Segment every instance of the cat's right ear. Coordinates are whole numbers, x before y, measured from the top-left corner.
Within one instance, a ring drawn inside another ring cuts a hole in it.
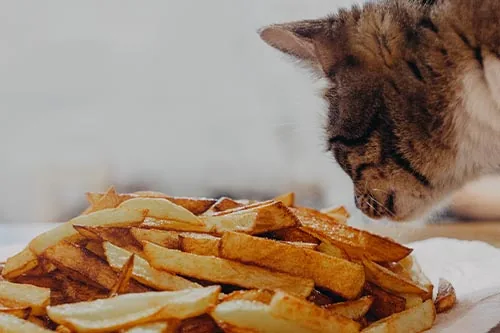
[[[259,30],[260,37],[268,44],[286,54],[306,63],[310,67],[323,73],[327,74],[336,61],[339,51],[331,37],[330,32],[332,21],[326,20],[308,20],[268,26]]]

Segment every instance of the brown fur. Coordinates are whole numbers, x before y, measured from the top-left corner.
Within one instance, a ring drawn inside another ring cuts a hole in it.
[[[477,128],[492,129],[469,114],[464,103],[469,93],[463,84],[463,78],[467,71],[475,70],[482,71],[485,55],[497,61],[500,54],[500,0],[441,0],[433,1],[388,0],[340,11],[327,18],[269,26],[261,31],[261,37],[272,46],[305,62],[328,80],[329,85],[324,95],[329,104],[328,120],[326,127],[328,146],[342,168],[354,181],[356,206],[373,218],[387,217],[396,220],[406,220],[418,216],[468,181],[493,170],[491,161],[481,156],[477,160],[467,161],[466,147],[479,152],[489,143],[476,138]],[[500,151],[493,150],[500,158]]]

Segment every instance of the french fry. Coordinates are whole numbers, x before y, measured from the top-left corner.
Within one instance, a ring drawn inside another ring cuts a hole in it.
[[[161,229],[170,231],[189,232],[210,233],[214,231],[214,226],[210,225],[202,224],[198,224],[188,223],[180,221],[170,220],[164,220],[153,218],[145,218],[144,223],[140,226],[142,227],[156,229]]]
[[[139,325],[131,328],[119,331],[122,333],[176,333],[180,324],[179,320],[168,320],[170,321],[165,321],[153,323]]]
[[[71,278],[60,272],[58,272],[53,274],[54,280],[58,282],[62,296],[60,301],[53,302],[51,297],[51,305],[56,305],[62,303],[74,303],[84,301],[88,301],[105,298],[108,298],[109,292],[103,288],[98,288],[80,281],[74,280]]]
[[[425,288],[427,292],[422,296],[424,301],[432,298],[434,286],[429,279],[423,272],[419,264],[417,259],[413,255],[409,255],[400,261],[399,264],[407,271],[410,276],[412,281],[421,286]]]
[[[244,205],[236,201],[226,197],[221,197],[223,198],[218,199],[217,202],[212,205],[208,210],[203,213],[203,215],[211,215],[219,212],[244,206]]]
[[[9,314],[0,313],[0,332],[5,333],[48,333],[53,332],[46,329],[38,326],[28,321]]]
[[[271,333],[282,332],[305,333],[318,333],[319,331],[302,326],[298,323],[291,320],[277,317],[271,314],[270,306],[259,302],[244,300],[234,300],[221,303],[211,312],[211,315],[217,323],[225,332],[238,333]]]
[[[215,257],[198,255],[164,248],[151,243],[144,244],[144,253],[147,259],[153,267],[186,276],[218,283],[224,283],[239,286],[246,288],[267,289],[275,290],[280,289],[301,297],[305,297],[310,294],[315,282],[311,280],[292,276],[282,273],[274,272],[258,267],[247,265],[232,261]]]
[[[196,215],[200,215],[210,208],[216,201],[215,199],[201,198],[175,197],[169,196],[160,192],[144,191],[134,192],[133,195],[141,197],[149,197],[164,198],[172,202],[177,205],[182,206]]]
[[[111,208],[116,208],[122,201],[118,194],[112,185],[102,196],[96,196],[92,193],[87,193],[86,195],[89,202],[91,206],[83,214],[88,214],[99,210]]]
[[[58,325],[56,328],[56,332],[61,333],[73,333],[69,328],[63,325]]]
[[[338,206],[334,207],[323,209],[320,212],[330,216],[335,219],[336,219],[338,223],[345,224],[347,224],[347,220],[350,218],[350,214],[344,206]]]
[[[327,223],[326,220],[320,221],[312,219],[306,219],[301,219],[302,226],[302,230],[311,234],[324,242],[330,243],[344,250],[350,257],[359,259],[364,256],[373,261],[378,262],[397,261],[409,255],[412,250],[387,238],[383,237],[348,226],[337,223]]]
[[[90,226],[86,226],[74,225],[73,227],[81,234],[85,237],[88,238],[101,241],[108,241],[118,246],[128,250],[134,253],[140,253],[142,250],[142,245],[131,233],[131,228],[127,227],[112,227]]]
[[[340,315],[353,320],[359,320],[366,315],[370,308],[375,298],[371,296],[365,296],[356,300],[350,301],[331,304],[324,306],[324,308],[338,315]]]
[[[129,226],[141,224],[144,219],[146,212],[145,210],[132,210],[125,208],[116,208],[112,209],[106,209],[94,212],[87,215],[82,215],[75,218],[66,223],[60,225],[55,228],[36,237],[29,243],[29,248],[35,255],[40,255],[48,248],[62,241],[70,238],[74,236],[79,236],[78,232],[73,227],[73,225],[91,226],[92,225],[106,225],[110,226],[127,225]]]
[[[54,280],[50,274],[46,274],[48,275],[22,275],[14,279],[12,279],[9,281],[19,284],[25,284],[32,285],[43,288],[53,289],[57,289],[57,281]]]
[[[233,292],[227,295],[222,298],[222,302],[232,301],[237,300],[244,300],[260,302],[264,304],[268,304],[271,302],[274,292],[269,290],[259,289],[261,290],[255,289],[251,290],[242,290]]]
[[[406,302],[405,298],[390,293],[375,285],[370,283],[365,283],[365,294],[373,296],[373,302],[371,307],[369,311],[375,318],[380,319],[387,317],[391,315],[405,310],[406,306]]]
[[[220,253],[221,257],[242,262],[248,264],[253,264],[292,275],[314,280],[317,285],[328,289],[348,299],[352,299],[359,295],[365,283],[364,271],[362,266],[348,261],[323,254],[319,252],[293,246],[275,241],[227,231],[222,237],[220,247]]]
[[[164,271],[157,270],[151,266],[146,260],[139,256],[136,256],[134,262],[132,273],[132,277],[139,282],[147,286],[160,290],[171,291],[185,289],[202,287],[198,284],[190,281],[183,278]],[[103,245],[108,263],[114,270],[122,270],[127,260],[132,254],[132,253],[118,247],[108,242],[104,242]]]
[[[35,254],[27,247],[17,254],[13,256],[8,258],[3,268],[1,273],[4,278],[8,279],[12,279],[17,277],[29,271],[34,268],[38,265],[38,260]]]
[[[26,319],[30,316],[31,312],[31,308],[29,307],[24,307],[8,308],[0,307],[0,314],[8,314],[17,317],[21,319]]]
[[[179,234],[179,249],[184,252],[194,253],[195,254],[209,256],[219,256],[219,250],[220,238],[206,234],[187,233]]]
[[[117,280],[111,289],[109,293],[109,297],[114,297],[120,294],[125,294],[129,287],[130,278],[131,279],[134,266],[135,255],[131,255],[124,265],[123,265]]]
[[[49,305],[50,297],[50,289],[29,285],[12,283],[7,281],[0,281],[0,304],[7,307],[14,308],[31,308],[31,313],[34,315],[44,315],[46,306]]]
[[[272,238],[284,241],[295,242],[302,242],[307,243],[320,244],[320,241],[316,238],[298,228],[284,228],[286,229],[277,230],[271,233]]]
[[[363,259],[362,262],[365,267],[366,279],[371,282],[389,291],[397,293],[422,294],[426,294],[428,290],[416,284],[412,281],[403,277],[399,276],[388,269],[371,261],[367,259]]]
[[[422,332],[432,327],[436,316],[436,312],[432,300],[428,300],[422,304],[399,313],[394,314],[386,318],[372,324],[362,331],[364,333],[394,333],[415,333]]]
[[[49,321],[47,317],[46,316],[42,317],[38,317],[31,315],[26,319],[26,320],[40,327],[45,328],[49,328]]]
[[[405,308],[408,309],[421,304],[423,303],[423,301],[422,297],[416,294],[400,294],[399,296],[403,297],[405,300]]]
[[[288,192],[290,193],[285,193],[274,198],[273,200],[282,202],[285,206],[289,207],[293,207],[295,204],[295,193],[293,192]]]
[[[346,253],[341,249],[330,243],[325,242],[321,242],[317,247],[317,251],[318,251],[327,255],[335,257],[344,259],[348,259],[348,257]]]
[[[86,249],[90,252],[102,259],[106,258],[105,257],[104,250],[102,246],[102,241],[100,241],[90,240],[85,246]]]
[[[226,231],[234,231],[243,232],[251,234],[256,234],[263,233],[285,228],[297,226],[300,223],[293,213],[282,203],[273,201],[267,204],[254,206],[246,206],[252,208],[239,209],[229,213],[226,211],[210,216],[201,217],[207,226],[213,226],[215,232],[220,234]]]
[[[356,322],[352,320],[317,306],[305,300],[297,298],[280,291],[276,291],[269,305],[271,315],[284,319],[290,320],[302,326],[317,332],[359,332],[360,325]]]
[[[311,243],[297,242],[293,242],[283,241],[283,243],[301,248],[312,250],[317,250],[317,244]]]
[[[121,295],[107,299],[48,307],[47,312],[51,320],[79,332],[108,332],[141,324],[170,319],[184,319],[201,315],[216,303],[220,290],[218,286],[190,289],[179,291],[151,292],[146,293]]]
[[[197,225],[203,225],[199,218],[188,210],[181,206],[177,205],[166,199],[160,198],[132,198],[121,203],[119,207],[138,210],[143,209],[147,209],[147,217],[152,217],[158,219],[172,220]]]
[[[205,314],[201,316],[190,318],[182,321],[176,333],[214,333],[219,331],[214,321],[210,316]]]
[[[455,290],[451,283],[444,279],[440,278],[438,286],[438,291],[437,296],[434,302],[436,309],[437,313],[445,312],[453,308],[456,302],[456,295]]]
[[[148,241],[159,245],[165,247],[175,249],[179,249],[179,233],[174,231],[157,230],[153,229],[147,229],[131,227],[130,232],[135,239],[142,244],[143,241]]]

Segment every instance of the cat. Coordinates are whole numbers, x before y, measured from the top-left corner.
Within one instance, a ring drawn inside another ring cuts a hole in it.
[[[326,128],[327,146],[340,166],[352,178],[356,206],[365,214],[374,219],[386,218],[395,221],[413,220],[431,211],[434,206],[467,183],[483,175],[497,172],[500,165],[500,0],[384,0],[340,10],[335,14],[323,18],[271,25],[263,28],[258,32],[266,43],[303,63],[329,82],[324,94],[329,107]]]

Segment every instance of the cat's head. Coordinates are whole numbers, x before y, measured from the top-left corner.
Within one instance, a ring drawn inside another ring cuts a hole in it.
[[[456,148],[452,120],[445,113],[450,96],[433,88],[445,85],[446,54],[434,44],[436,27],[428,16],[426,7],[394,1],[387,1],[377,4],[371,4],[342,11],[335,15],[321,19],[272,25],[260,30],[261,38],[275,48],[299,60],[328,80],[328,86],[324,95],[329,107],[326,128],[326,139],[328,147],[340,166],[352,178],[356,205],[367,215],[373,218],[388,218],[394,220],[409,220],[421,215],[452,191],[454,187]]]

